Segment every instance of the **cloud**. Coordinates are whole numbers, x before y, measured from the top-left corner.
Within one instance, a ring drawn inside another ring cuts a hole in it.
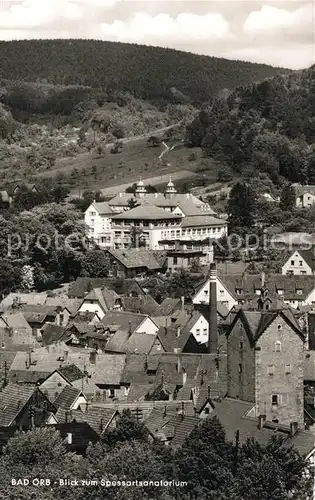
[[[77,3],[70,0],[26,0],[20,5],[11,5],[10,9],[2,11],[1,15],[0,26],[3,29],[33,28],[44,25],[60,18],[63,18],[69,20],[76,20],[82,18],[82,10],[77,4]]]
[[[128,42],[143,43],[151,42],[154,40],[159,40],[161,44],[192,40],[207,40],[225,38],[230,36],[229,24],[223,16],[219,13],[210,13],[203,15],[199,15],[188,13],[180,13],[174,18],[166,13],[162,13],[152,16],[143,12],[139,12],[134,14],[131,18],[125,21],[117,20],[111,23],[102,23],[101,27],[103,32],[104,38],[108,40],[116,40]]]
[[[252,34],[280,29],[294,28],[295,30],[299,28],[304,30],[306,25],[312,25],[314,28],[314,5],[310,4],[306,4],[292,11],[282,8],[275,7],[270,5],[265,5],[258,11],[254,11],[249,14],[244,24],[243,28],[245,33]]]

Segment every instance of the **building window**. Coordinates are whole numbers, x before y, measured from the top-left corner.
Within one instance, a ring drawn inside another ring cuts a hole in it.
[[[208,332],[207,328],[205,328],[204,330],[203,328],[203,333],[206,335]]]
[[[299,265],[302,266],[303,265],[303,261],[299,261]]]
[[[95,216],[96,214],[96,212],[94,211],[90,211],[90,216]]]
[[[291,366],[290,364],[286,364],[285,367],[285,372],[286,374],[290,374],[291,372]]]
[[[269,365],[267,370],[268,374],[268,375],[273,376],[274,374],[274,365]]]
[[[240,350],[243,350],[244,344],[243,346],[243,341],[240,341],[239,346]]]
[[[277,394],[273,394],[272,397],[272,405],[274,406],[278,406],[279,404],[279,395]]]
[[[196,329],[196,335],[199,336],[200,334],[200,329]]]
[[[307,274],[306,271],[300,271],[300,275],[306,275]]]
[[[242,369],[242,364],[239,364],[239,374],[242,374],[243,370]]]
[[[125,396],[128,396],[129,392],[129,386],[128,388],[126,385],[125,389],[124,393],[125,391]]]
[[[281,352],[281,343],[282,342],[279,341],[275,342],[275,352]],[[280,326],[282,325],[277,325]]]
[[[177,256],[174,256],[173,259],[173,264],[176,265],[177,265],[178,261],[178,260]]]
[[[224,295],[224,290],[220,290],[220,294],[221,296]]]
[[[291,260],[291,265],[294,266],[295,262],[294,260]]]
[[[109,389],[109,396],[110,398],[114,398],[115,396],[115,389]]]

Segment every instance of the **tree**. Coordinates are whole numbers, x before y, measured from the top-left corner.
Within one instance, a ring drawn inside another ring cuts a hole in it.
[[[312,494],[313,478],[313,474],[304,458],[301,457],[298,452],[291,447],[283,446],[283,440],[274,436],[270,441],[265,444],[261,444],[253,439],[249,439],[241,448],[239,452],[236,472],[232,487],[233,493],[243,500],[251,500],[256,497],[262,500],[269,500],[273,498],[286,500],[291,498],[300,500],[310,498]]]
[[[286,184],[288,185],[285,185],[281,192],[280,199],[280,209],[283,211],[291,212],[294,210],[296,203],[296,196],[295,191],[292,185],[290,184]]]
[[[257,202],[256,194],[250,186],[244,183],[238,182],[231,188],[230,197],[228,203],[229,225],[229,232],[236,232],[241,234],[250,229],[254,226],[255,217]]]
[[[20,463],[29,466],[38,464],[42,466],[54,459],[60,459],[66,452],[60,434],[55,429],[47,427],[49,428],[37,428],[28,432],[19,431],[9,440],[3,451],[3,455],[8,463],[13,464]]]
[[[182,481],[187,481],[188,485],[183,488],[184,492],[189,494],[188,498],[200,498],[215,499],[231,484],[233,476],[232,471],[233,450],[232,445],[226,442],[224,430],[216,417],[211,419],[207,419],[199,426],[194,429],[174,458],[175,476]],[[179,495],[183,493],[181,488]]]
[[[162,142],[160,138],[156,136],[150,136],[147,141],[147,146],[153,147],[157,147],[161,145],[161,141]]]
[[[137,200],[133,198],[130,198],[127,202],[129,209],[132,209],[138,206],[139,204]]]
[[[97,166],[95,165],[94,165],[92,167],[92,174],[95,180],[97,179],[97,172],[98,174],[97,170]]]
[[[118,141],[120,140],[116,141],[110,150],[111,153],[114,154],[120,153],[123,147],[123,145],[122,141]]]
[[[34,287],[34,279],[33,270],[32,266],[28,265],[24,265],[21,270],[21,290],[22,290],[26,292],[31,292]]]
[[[134,417],[131,414],[130,410],[124,410],[121,415],[119,419],[115,428],[106,432],[104,436],[104,443],[111,447],[115,447],[118,443],[134,441],[135,440],[139,441],[146,442],[148,438],[148,432],[147,428]]]
[[[82,257],[82,275],[93,278],[100,278],[108,276],[108,272],[109,266],[108,257],[105,251],[100,249],[94,249],[89,251]]]

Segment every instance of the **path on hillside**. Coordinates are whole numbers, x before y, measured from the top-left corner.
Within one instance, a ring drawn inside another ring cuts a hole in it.
[[[42,177],[53,177],[61,173],[66,173],[69,169],[69,164],[71,164],[71,168],[76,168],[79,170],[85,168],[85,164],[83,161],[81,166],[79,161],[74,163],[74,160],[78,159],[91,158],[91,152],[85,152],[75,156],[76,157],[70,157],[58,158],[57,163],[61,162],[65,164],[64,165],[45,171],[34,174],[35,178]],[[180,127],[183,123],[179,122],[168,126],[153,130],[144,134],[136,136],[127,137],[122,139],[118,141],[124,144],[136,142],[142,140],[147,139],[151,136],[158,136],[171,129]],[[105,144],[105,149],[109,149],[113,147],[117,141],[110,143]]]

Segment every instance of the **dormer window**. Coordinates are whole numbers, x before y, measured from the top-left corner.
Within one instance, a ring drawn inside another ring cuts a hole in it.
[[[256,289],[255,291],[256,295],[261,295],[261,289]]]
[[[243,294],[242,293],[242,289],[238,288],[236,290],[236,294],[239,295]]]
[[[303,291],[302,289],[296,289],[296,294],[298,295],[302,295]]]
[[[284,291],[283,289],[278,289],[277,292],[279,295],[283,295]]]

